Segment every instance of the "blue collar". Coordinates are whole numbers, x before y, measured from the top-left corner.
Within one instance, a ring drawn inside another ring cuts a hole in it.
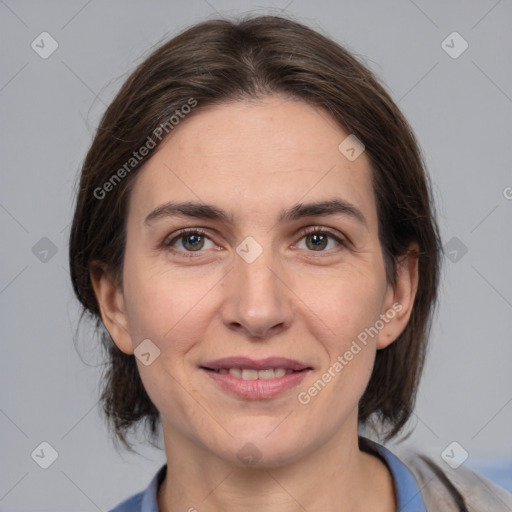
[[[390,451],[383,446],[365,438],[364,441],[374,449],[389,469],[392,475],[394,482],[397,505],[397,511],[402,512],[426,512],[426,507],[424,502],[418,485],[412,473],[402,461]]]

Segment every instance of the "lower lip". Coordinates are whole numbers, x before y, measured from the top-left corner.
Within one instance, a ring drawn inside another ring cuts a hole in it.
[[[250,380],[245,380],[231,376],[230,374],[222,374],[212,371],[203,369],[221,388],[241,398],[253,400],[259,400],[270,399],[298,385],[305,377],[310,370],[308,369],[287,374],[281,377],[265,380],[260,379]]]

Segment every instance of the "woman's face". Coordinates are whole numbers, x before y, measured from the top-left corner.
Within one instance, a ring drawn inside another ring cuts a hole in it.
[[[130,199],[122,289],[113,290],[114,304],[109,313],[102,307],[104,321],[119,348],[130,355],[143,340],[147,340],[135,354],[143,385],[161,414],[165,439],[176,439],[234,463],[278,465],[291,462],[333,440],[357,435],[357,406],[369,380],[376,351],[392,342],[405,327],[409,312],[407,276],[401,278],[402,288],[388,286],[378,235],[378,223],[369,162],[364,152],[354,159],[351,151],[338,147],[348,135],[327,114],[304,103],[273,96],[258,102],[224,104],[197,112],[181,122],[139,173]]]

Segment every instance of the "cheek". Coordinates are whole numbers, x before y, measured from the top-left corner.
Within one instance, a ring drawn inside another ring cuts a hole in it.
[[[310,315],[312,324],[317,326],[316,336],[328,342],[330,355],[333,356],[345,351],[347,346],[362,332],[374,325],[381,312],[383,298],[385,290],[385,281],[373,270],[369,269],[365,272],[353,269],[347,269],[335,276],[331,275],[328,280],[317,280],[316,293],[310,293],[308,303],[311,311]]]
[[[323,360],[315,379],[309,388],[301,387],[298,398],[313,425],[318,421],[325,422],[325,428],[337,428],[357,406],[371,377],[376,351],[376,337],[372,336],[373,332],[369,330],[379,317],[381,304],[377,280],[353,280],[340,280],[338,286],[333,286],[315,302],[315,314],[309,314],[314,336],[321,344],[326,356]]]
[[[198,410],[196,401],[190,397],[197,393],[197,386],[186,370],[186,364],[188,355],[206,330],[209,319],[208,300],[211,296],[205,294],[215,284],[201,280],[195,280],[176,273],[164,272],[160,269],[128,257],[125,261],[125,301],[132,340],[135,347],[144,339],[150,339],[159,349],[160,353],[153,363],[147,366],[137,360],[138,370],[145,389],[159,411],[165,411],[165,415],[174,418],[173,424],[185,433],[193,430],[194,421],[187,418],[195,418],[199,423],[203,409]]]
[[[314,336],[321,344],[326,353],[318,379],[312,388],[302,390],[306,393],[302,404],[310,400],[315,403],[315,407],[328,407],[333,400],[339,406],[335,415],[343,415],[356,406],[366,387],[372,372],[376,351],[376,331],[372,329],[379,318],[382,306],[382,300],[385,290],[385,282],[379,274],[369,268],[366,272],[360,270],[348,269],[317,288],[319,293],[311,294],[308,302],[310,329]]]
[[[195,278],[184,273],[164,271],[161,266],[155,266],[127,256],[124,271],[124,289],[125,301],[132,339],[135,345],[147,338],[157,345],[163,355],[186,352],[190,348],[191,340],[198,339],[198,333],[206,329],[209,316],[207,305],[215,293],[214,288],[217,279],[212,274]],[[174,364],[178,361],[174,358]]]

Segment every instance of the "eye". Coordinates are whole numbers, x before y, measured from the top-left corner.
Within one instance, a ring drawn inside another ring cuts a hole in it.
[[[305,231],[301,232],[302,238],[306,240],[306,249],[316,252],[328,252],[324,250],[329,244],[330,239],[335,241],[335,246],[341,246],[346,247],[346,242],[340,237],[323,228],[316,227]]]
[[[214,244],[206,234],[204,231],[195,228],[193,229],[185,229],[180,231],[171,238],[166,239],[163,244],[165,247],[170,248],[174,251],[183,253],[192,252],[200,252],[204,248],[207,241],[210,242],[211,246],[205,248],[213,248]]]
[[[214,248],[216,246],[203,230],[196,228],[192,229],[185,229],[181,230],[164,240],[162,244],[165,248],[168,248],[174,252],[187,257],[193,257],[195,253],[203,252],[202,249]],[[338,246],[347,247],[346,241],[341,237],[332,233],[325,228],[315,227],[316,228],[303,230],[300,234],[301,240],[306,239],[306,250],[314,252],[330,252],[325,250],[329,245],[329,241],[334,242],[334,248]],[[210,247],[206,246],[209,241]],[[301,248],[298,243],[297,248]]]

